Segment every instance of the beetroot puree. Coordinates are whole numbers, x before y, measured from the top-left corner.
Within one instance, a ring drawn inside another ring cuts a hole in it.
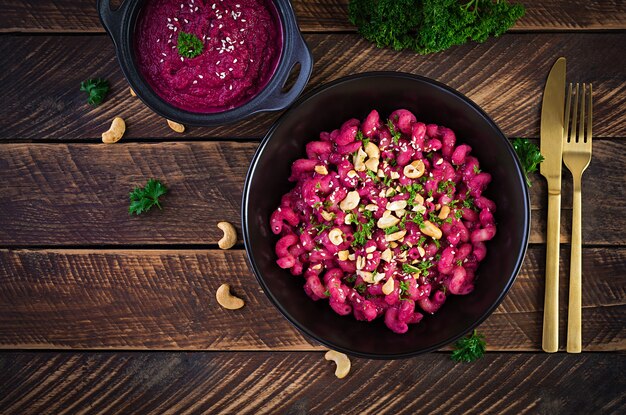
[[[158,95],[170,104],[182,109],[198,113],[208,113],[224,111],[242,105],[263,89],[273,74],[280,56],[282,45],[281,27],[273,4],[267,0],[149,0],[142,9],[135,32],[135,45],[136,59],[140,72]],[[177,41],[180,31],[193,34],[203,41],[204,48],[201,54],[194,58],[183,58],[178,54]]]

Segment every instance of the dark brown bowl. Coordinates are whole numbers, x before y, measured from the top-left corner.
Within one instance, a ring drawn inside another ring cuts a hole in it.
[[[248,101],[233,109],[214,113],[199,113],[187,111],[174,106],[163,99],[154,91],[138,70],[135,60],[135,52],[133,44],[135,25],[141,9],[148,0],[125,0],[118,9],[112,11],[109,0],[96,0],[101,22],[114,43],[119,64],[129,84],[143,102],[156,113],[168,119],[189,125],[206,126],[213,126],[237,122],[259,112],[282,110],[290,105],[304,89],[311,75],[313,64],[313,58],[301,34],[291,5],[288,0],[272,0],[276,8],[281,25],[283,40],[281,55],[276,69],[266,86]],[[297,64],[301,64],[292,86],[287,90],[283,90],[290,74]]]
[[[375,72],[351,76],[334,81],[303,96],[273,125],[256,152],[247,175],[243,195],[242,218],[244,240],[251,267],[267,296],[286,318],[304,333],[331,348],[348,354],[369,358],[389,359],[409,357],[438,349],[454,341],[483,322],[503,300],[520,269],[527,247],[530,225],[530,201],[521,166],[511,144],[491,119],[473,102],[458,92],[433,80],[410,74],[390,72]],[[472,154],[478,158],[484,171],[491,173],[493,179],[485,195],[497,203],[495,215],[498,230],[495,238],[487,243],[488,254],[478,269],[474,293],[464,296],[449,296],[442,308],[434,315],[425,317],[421,323],[410,326],[408,333],[399,335],[389,331],[380,318],[372,323],[358,322],[351,316],[338,316],[325,301],[312,301],[303,290],[304,279],[277,267],[274,247],[278,238],[270,230],[269,221],[271,213],[279,204],[281,196],[292,188],[293,184],[287,181],[292,161],[305,156],[305,144],[318,138],[320,132],[337,128],[349,118],[363,119],[373,109],[377,109],[383,118],[399,107],[413,111],[419,121],[443,125],[455,131],[458,142],[468,143],[473,149]]]

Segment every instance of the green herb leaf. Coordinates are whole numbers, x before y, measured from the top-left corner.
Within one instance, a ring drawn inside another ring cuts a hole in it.
[[[451,359],[457,362],[471,362],[480,358],[484,355],[486,348],[486,343],[483,335],[474,330],[472,334],[457,341],[453,346],[455,350],[452,352]]]
[[[389,129],[392,136],[392,139],[395,144],[398,144],[401,137],[401,133],[398,131],[396,131],[395,127],[392,121],[392,120],[389,119],[387,123],[387,125]]]
[[[392,234],[399,231],[400,230],[398,226],[390,226],[392,227],[385,228],[384,231],[385,234],[388,235]]]
[[[353,288],[360,294],[364,294],[367,288],[365,284],[358,284],[360,285],[357,285]]]
[[[129,194],[130,200],[129,213],[138,215],[148,211],[154,206],[156,206],[160,209],[162,209],[159,198],[167,193],[167,188],[159,181],[151,178],[143,188],[137,187]]]
[[[204,44],[198,37],[191,33],[186,33],[181,31],[178,36],[177,44],[178,48],[178,52],[180,56],[187,58],[194,58],[200,55],[204,48]]]
[[[88,103],[93,106],[97,106],[101,104],[104,100],[109,90],[109,83],[106,79],[98,78],[96,79],[89,79],[81,83],[80,87],[80,91],[86,92],[88,95]]]
[[[404,272],[412,274],[413,273],[419,273],[420,271],[420,269],[416,267],[409,264],[404,263],[403,265],[402,263],[402,269]]]
[[[380,47],[391,47],[396,50],[410,49],[420,54],[427,54],[437,52],[471,41],[483,42],[490,36],[499,36],[512,26],[526,12],[521,4],[510,4],[505,0],[464,0],[434,0],[426,1],[404,0],[351,0],[348,9],[350,21],[357,27],[360,34]]]
[[[324,294],[326,297],[330,297],[330,293],[328,289],[324,292]]]
[[[516,138],[518,139],[513,140],[513,146],[519,158],[523,168],[527,184],[530,188],[532,186],[528,175],[537,171],[537,167],[544,159],[540,152],[539,148],[537,146],[526,139]]]

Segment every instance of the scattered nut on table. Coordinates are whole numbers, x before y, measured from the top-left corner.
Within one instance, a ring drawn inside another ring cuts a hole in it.
[[[222,284],[218,289],[216,293],[216,298],[219,304],[223,307],[230,310],[235,310],[243,307],[245,303],[242,299],[234,296],[230,293],[230,288],[228,284]]]
[[[174,131],[179,133],[183,133],[185,131],[185,127],[184,125],[173,121],[168,119],[167,122],[170,128]]]
[[[335,376],[340,379],[341,379],[348,375],[351,367],[351,363],[347,355],[338,352],[333,350],[329,350],[325,355],[325,359],[330,361],[334,361],[336,364]]]
[[[130,94],[131,96],[136,97],[136,95],[135,91],[131,88],[129,87]]]
[[[228,222],[223,221],[218,223],[217,227],[222,230],[224,234],[222,238],[218,242],[219,248],[224,249],[228,249],[232,248],[235,244],[237,240],[237,235],[236,230],[233,225]]]
[[[123,119],[119,117],[115,117],[112,122],[111,126],[106,132],[102,133],[102,139],[103,143],[110,144],[115,143],[121,139],[124,134],[126,128],[125,123]]]

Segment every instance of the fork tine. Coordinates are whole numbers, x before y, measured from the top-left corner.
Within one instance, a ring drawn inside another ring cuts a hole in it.
[[[570,113],[571,103],[572,89],[572,85],[573,84],[569,83],[568,91],[565,106],[565,110],[564,115],[565,113],[564,128],[564,138],[565,142],[569,142],[569,135]]]
[[[575,91],[573,108],[572,109],[572,113],[571,132],[569,142],[576,141],[577,133],[578,110],[579,100],[579,85],[577,82]]]
[[[585,125],[585,105],[586,83],[582,83],[582,89],[580,95],[580,112],[579,116],[580,120],[580,124],[578,129],[578,133],[576,139],[576,143],[584,143]]]
[[[588,117],[586,134],[585,138],[585,142],[587,143],[591,143],[592,139],[592,84],[588,84]]]

